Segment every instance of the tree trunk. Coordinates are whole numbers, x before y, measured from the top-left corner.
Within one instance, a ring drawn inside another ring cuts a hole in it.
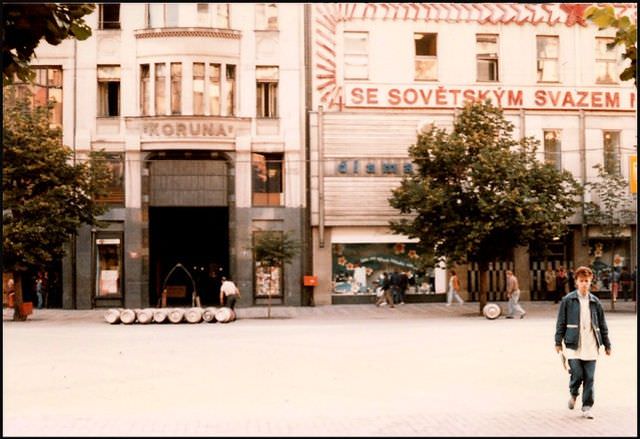
[[[614,265],[615,257],[615,248],[616,250],[615,237],[612,241],[611,260],[610,278],[611,310],[613,311],[615,310],[614,289],[614,281],[615,273],[614,275],[615,269]],[[618,287],[619,289],[619,284]]]
[[[23,296],[22,285],[22,273],[18,272],[13,272],[14,284],[14,310],[13,321],[24,321],[27,319],[27,315],[22,313]]]
[[[483,307],[487,304],[488,284],[488,261],[481,261],[478,263],[479,269],[479,314],[483,316]]]
[[[271,314],[271,295],[272,277],[272,273],[271,266],[269,266],[269,273],[268,292],[267,290],[268,296],[268,317],[270,320]]]

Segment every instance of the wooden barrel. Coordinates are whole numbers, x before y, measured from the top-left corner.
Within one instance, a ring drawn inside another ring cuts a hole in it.
[[[136,314],[133,310],[129,309],[123,309],[120,313],[120,320],[125,324],[132,324],[136,319]]]
[[[499,305],[495,303],[489,303],[484,306],[482,311],[483,313],[486,318],[491,320],[495,319],[499,317],[501,313],[501,309]]]
[[[213,307],[208,307],[203,310],[203,312],[202,317],[205,322],[210,322],[214,323],[217,322],[216,317],[215,319],[215,314],[218,309],[219,308]]]
[[[183,309],[179,308],[174,308],[168,311],[168,318],[171,323],[179,323],[183,320],[184,316],[185,313]]]
[[[198,323],[202,320],[203,312],[202,308],[198,307],[193,307],[186,310],[185,315],[186,320],[190,323]]]
[[[218,309],[215,314],[215,317],[218,322],[225,323],[231,322],[231,321],[235,320],[236,316],[235,312],[231,308],[225,307],[221,307],[223,308]]]
[[[121,309],[119,309],[111,308],[106,311],[104,315],[105,320],[109,323],[112,324],[120,323],[120,317]]]
[[[153,320],[153,310],[148,308],[144,308],[146,309],[135,309],[136,316],[138,323],[145,324],[151,323]]]
[[[157,323],[162,323],[167,321],[168,313],[169,312],[165,309],[155,309],[153,312],[153,321]]]

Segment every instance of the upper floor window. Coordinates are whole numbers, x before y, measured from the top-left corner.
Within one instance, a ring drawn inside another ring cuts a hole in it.
[[[209,107],[210,115],[215,116],[221,115],[221,68],[220,64],[209,64],[209,80],[208,84],[209,88],[208,93],[209,103]]]
[[[103,66],[97,66],[98,96],[98,117],[112,117],[120,115],[120,66]]]
[[[140,67],[140,103],[141,115],[146,116],[151,115],[151,90],[152,90],[150,78],[150,71],[149,64],[142,64]]]
[[[252,153],[253,199],[253,204],[258,205],[279,206],[283,205],[283,154],[279,153],[264,154],[262,153]]]
[[[277,4],[273,3],[268,4],[266,3],[258,3],[255,5],[256,11],[256,30],[278,30],[278,13]]]
[[[537,54],[537,82],[559,82],[559,38],[556,36],[536,36]]]
[[[279,69],[275,66],[257,66],[256,69],[257,93],[257,107],[256,116],[264,118],[274,118],[278,116],[278,91]]]
[[[166,115],[166,88],[165,84],[166,78],[166,63],[155,63],[155,115]]]
[[[124,206],[125,201],[124,184],[124,153],[106,153],[106,164],[109,174],[109,178],[106,189],[107,191],[107,195],[101,198],[97,199],[98,202],[110,205],[119,206]]]
[[[603,131],[604,166],[606,172],[610,174],[620,174],[620,131]]]
[[[607,84],[616,83],[617,71],[616,67],[617,63],[617,56],[615,48],[613,45],[614,39],[612,38],[604,38],[598,37],[596,40],[596,52],[595,56],[596,66],[596,83],[600,83]]]
[[[204,115],[205,99],[204,101],[205,91],[205,86],[204,82],[205,78],[205,63],[193,63],[193,115]]]
[[[226,85],[227,89],[226,112],[226,116],[235,116],[235,106],[236,84],[236,66],[231,64],[226,64]]]
[[[477,81],[499,81],[498,68],[498,35],[479,34],[476,36],[477,64]]]
[[[561,159],[561,131],[556,129],[551,130],[543,130],[544,142],[544,157],[545,163],[549,164],[553,166],[558,170],[562,170]]]
[[[229,28],[230,26],[229,7],[229,3],[218,3],[216,4],[211,4],[212,7],[215,7],[216,11],[214,17],[215,18],[214,27],[221,28]]]
[[[62,127],[62,68],[59,66],[52,67],[40,66],[31,66],[30,68],[35,71],[35,77],[33,83],[25,83],[15,82],[16,93],[15,98],[20,99],[26,98],[30,100],[33,107],[46,106],[51,101],[53,101],[53,105],[50,122],[52,126]]]
[[[120,29],[120,3],[98,3],[99,11],[99,29]]]
[[[171,115],[177,115],[181,114],[182,82],[182,63],[171,63],[170,67],[171,83]]]
[[[196,26],[201,27],[226,28],[230,28],[229,11],[229,3],[149,3],[147,6],[147,28],[176,27],[192,27]]]
[[[433,33],[414,33],[415,49],[415,80],[437,80],[437,34]]]
[[[344,32],[344,79],[368,79],[368,32]]]

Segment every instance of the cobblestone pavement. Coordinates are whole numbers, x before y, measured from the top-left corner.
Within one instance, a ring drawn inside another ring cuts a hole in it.
[[[238,308],[238,320],[231,323],[108,325],[103,318],[104,310],[36,310],[27,322],[12,322],[10,310],[3,310],[3,436],[529,436],[637,436],[637,317],[634,303],[618,302],[615,313],[604,302],[613,345],[613,356],[600,356],[596,373],[595,420],[581,419],[579,408],[567,410],[568,374],[562,369],[552,346],[557,305],[547,302],[524,302],[526,318],[488,320],[478,315],[478,303],[447,307],[443,304],[409,304],[391,309],[369,305],[339,305],[304,308],[272,307],[272,319],[266,319],[266,307]]]

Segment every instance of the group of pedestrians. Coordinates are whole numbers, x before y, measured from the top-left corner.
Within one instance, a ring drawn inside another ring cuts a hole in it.
[[[549,299],[553,299],[554,303],[558,303],[566,293],[575,290],[575,283],[573,270],[565,270],[564,266],[560,266],[555,271],[550,263],[544,273],[544,284],[547,295]]]
[[[387,305],[391,308],[394,308],[396,304],[404,305],[406,291],[409,285],[409,277],[406,272],[401,272],[397,269],[390,273],[384,272],[380,277],[378,281],[376,306],[382,306]]]

